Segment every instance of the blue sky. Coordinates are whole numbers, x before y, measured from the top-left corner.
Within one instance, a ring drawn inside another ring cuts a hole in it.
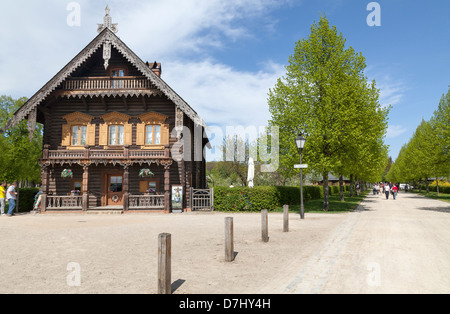
[[[381,26],[369,27],[366,21],[368,15],[367,6],[371,1],[361,0],[226,0],[174,0],[154,1],[120,0],[78,1],[48,0],[34,1],[16,0],[1,3],[0,36],[0,95],[25,96],[30,97],[40,88],[96,36],[97,23],[102,23],[106,3],[110,8],[113,22],[119,23],[118,35],[142,60],[162,62],[163,77],[200,115],[210,125],[222,127],[229,125],[265,125],[270,117],[266,100],[268,91],[284,73],[284,67],[293,51],[295,42],[309,35],[311,24],[325,14],[329,20],[347,38],[347,44],[365,56],[367,65],[366,75],[371,79],[375,79],[381,91],[380,104],[392,106],[386,143],[390,145],[390,154],[395,160],[402,145],[406,144],[422,118],[429,120],[450,83],[450,0],[418,1],[394,0],[377,1],[381,9]],[[74,22],[72,14],[78,14],[79,23]]]

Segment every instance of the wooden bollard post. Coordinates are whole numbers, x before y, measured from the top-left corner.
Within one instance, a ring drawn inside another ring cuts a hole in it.
[[[228,262],[232,262],[234,259],[234,239],[233,222],[233,218],[231,217],[226,217],[225,220],[225,260]]]
[[[283,232],[289,232],[289,205],[283,205]]]
[[[261,211],[261,217],[262,229],[261,227],[262,233],[262,240],[263,242],[267,242],[269,241],[268,230],[268,211],[265,209]]]
[[[171,234],[167,233],[160,233],[158,239],[158,294],[171,294]]]

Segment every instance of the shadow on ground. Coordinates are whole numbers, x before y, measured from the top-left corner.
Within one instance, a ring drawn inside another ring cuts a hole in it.
[[[419,207],[418,210],[432,211],[441,212],[450,213],[450,206],[446,207]]]

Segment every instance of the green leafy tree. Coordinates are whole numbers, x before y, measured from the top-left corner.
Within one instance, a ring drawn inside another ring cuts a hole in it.
[[[308,170],[323,176],[324,210],[328,210],[328,176],[329,172],[364,175],[370,172],[369,168],[362,172],[356,168],[374,159],[378,160],[384,151],[383,143],[379,139],[384,137],[387,125],[387,115],[389,108],[381,109],[378,102],[379,92],[374,83],[369,84],[364,74],[365,60],[361,53],[356,53],[352,47],[346,48],[344,36],[337,32],[336,26],[331,28],[326,17],[321,17],[318,23],[312,25],[309,37],[296,43],[294,54],[290,56],[286,76],[278,80],[274,88],[270,90],[268,100],[270,113],[272,117],[268,125],[279,126],[280,142],[280,170],[284,176],[290,178],[298,172],[292,168],[299,158],[294,140],[298,133],[306,134],[307,139],[304,151],[304,161],[311,166]],[[381,131],[375,136],[370,135],[375,129]]]
[[[38,162],[42,154],[42,126],[38,124],[35,131],[32,141],[30,142],[26,119],[13,128],[7,130],[0,135],[0,148],[2,152],[0,155],[0,178],[9,182],[16,181],[22,182],[23,185],[32,182],[36,183],[40,182],[40,169]],[[16,100],[9,96],[0,96],[0,128],[4,127],[16,110],[22,106],[28,100],[24,97]]]

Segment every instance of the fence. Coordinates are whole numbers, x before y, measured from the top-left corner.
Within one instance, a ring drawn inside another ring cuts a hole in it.
[[[190,207],[193,211],[210,210],[214,210],[214,190],[213,188],[207,189],[197,189],[191,188],[190,191]]]

